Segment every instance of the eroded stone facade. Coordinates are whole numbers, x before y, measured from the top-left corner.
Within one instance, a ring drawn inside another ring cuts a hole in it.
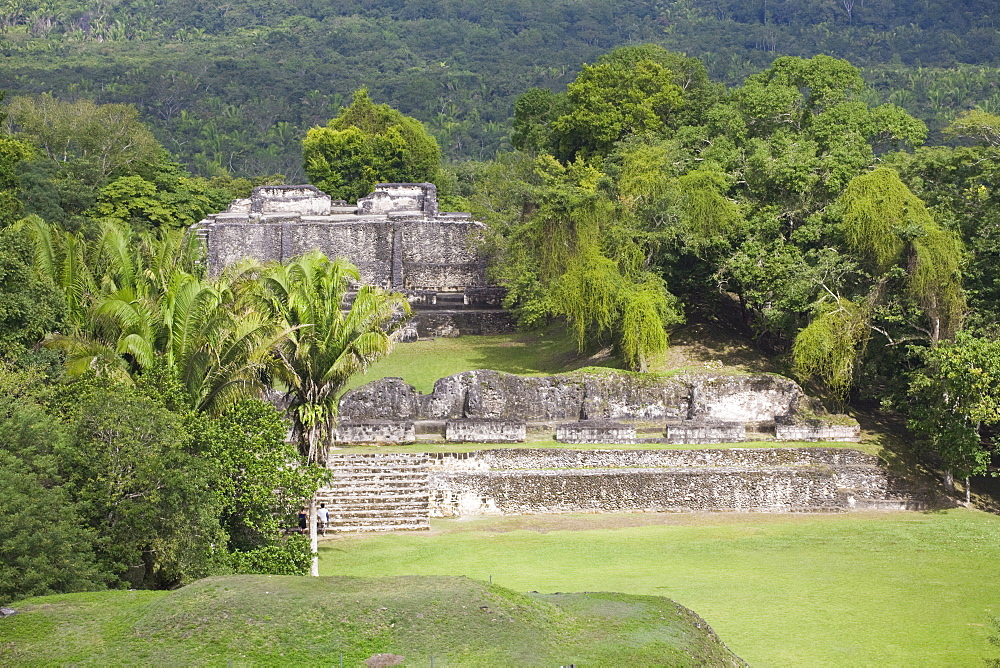
[[[352,205],[331,198],[311,185],[257,187],[250,198],[236,201],[224,212],[208,216],[194,228],[206,242],[208,269],[214,276],[227,266],[244,259],[285,261],[317,248],[330,257],[344,257],[357,266],[363,282],[407,294],[418,313],[411,327],[414,336],[453,336],[461,333],[484,334],[511,331],[512,321],[499,306],[502,291],[489,283],[485,274],[487,259],[479,250],[478,243],[486,228],[481,222],[472,220],[468,213],[439,213],[435,185],[428,183],[378,184],[375,192]]]
[[[771,374],[726,375],[705,373],[664,377],[609,370],[604,371],[578,372],[548,376],[522,376],[491,370],[470,371],[438,379],[431,394],[422,394],[399,378],[382,378],[346,394],[340,401],[340,415],[355,419],[385,419],[436,420],[464,418],[491,419],[518,419],[530,422],[563,422],[583,420],[726,420],[744,423],[773,422],[776,417],[794,414],[805,394],[793,380]]]

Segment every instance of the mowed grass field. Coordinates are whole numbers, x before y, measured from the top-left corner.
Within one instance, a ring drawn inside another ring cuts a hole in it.
[[[620,367],[620,361],[606,349],[580,352],[562,329],[554,326],[544,331],[492,336],[471,336],[422,340],[411,343],[397,344],[391,354],[371,366],[367,373],[353,377],[346,389],[353,389],[371,381],[388,376],[401,377],[421,392],[430,393],[436,379],[473,369],[491,369],[523,375],[540,375],[561,373],[592,366]],[[730,334],[708,325],[696,324],[680,328],[672,336],[670,348],[658,359],[650,360],[650,372],[718,371],[723,368],[736,372],[781,371],[771,360]]]
[[[559,592],[604,591],[666,596],[692,609],[706,619],[734,652],[755,666],[973,666],[1000,655],[1000,648],[989,645],[990,615],[1000,615],[1000,518],[981,512],[959,509],[928,513],[859,513],[822,515],[734,514],[624,514],[515,517],[433,521],[432,532],[331,538],[320,544],[322,575],[464,575],[520,591]]]

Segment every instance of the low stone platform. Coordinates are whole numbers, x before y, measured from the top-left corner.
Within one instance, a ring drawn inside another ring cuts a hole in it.
[[[342,420],[338,424],[334,441],[338,445],[400,444],[413,443],[416,439],[413,421],[375,420],[360,420],[352,421]]]
[[[929,508],[928,494],[887,473],[878,458],[856,450],[840,448],[754,448],[682,450],[590,450],[511,448],[465,453],[359,454],[330,454],[328,465],[333,472],[333,481],[316,495],[331,509],[332,531],[380,531],[429,528],[429,517],[630,511],[637,512],[739,511],[746,512],[845,512],[855,510],[917,510]]]
[[[527,436],[526,423],[522,420],[493,420],[471,419],[456,419],[445,421],[445,440],[452,442],[505,443],[525,442]]]
[[[779,441],[807,441],[860,442],[860,425],[854,420],[845,416],[836,416],[840,419],[835,421],[818,418],[814,419],[791,416],[780,416],[775,418],[775,438]]]
[[[667,421],[664,434],[666,443],[675,444],[698,444],[731,443],[747,441],[747,428],[745,423],[741,422],[711,421],[701,420]]]
[[[563,443],[578,444],[594,443],[599,444],[634,444],[636,440],[636,429],[634,425],[604,420],[586,420],[557,425],[555,440]]]
[[[500,515],[628,511],[655,512],[728,511],[779,512],[843,512],[853,510],[895,510],[927,508],[922,493],[908,489],[904,483],[886,473],[877,457],[855,450],[831,448],[744,448],[705,450],[587,450],[540,449],[490,450],[474,453],[428,455],[431,516]]]

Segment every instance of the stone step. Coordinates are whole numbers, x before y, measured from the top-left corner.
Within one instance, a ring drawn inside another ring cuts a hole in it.
[[[430,500],[422,500],[408,503],[393,503],[357,501],[355,502],[341,502],[328,505],[328,509],[331,514],[351,511],[359,509],[372,510],[376,510],[388,512],[405,511],[427,509]]]
[[[429,488],[424,486],[406,489],[387,490],[381,487],[366,488],[348,487],[325,488],[318,493],[316,498],[318,502],[326,502],[330,499],[354,499],[375,498],[389,501],[425,498],[429,497]]]
[[[332,494],[328,496],[317,497],[317,501],[329,505],[332,503],[340,504],[347,503],[380,503],[384,505],[391,505],[413,503],[424,503],[431,497],[427,492],[420,494],[413,494],[406,496],[380,496],[376,494]]]
[[[368,533],[381,532],[404,531],[422,531],[431,529],[428,521],[427,523],[412,523],[388,525],[356,525],[336,527],[329,527],[328,531],[339,533]]]
[[[351,522],[360,523],[380,523],[389,524],[393,523],[426,521],[430,518],[426,511],[414,512],[406,512],[387,514],[380,511],[356,511],[336,515],[331,513],[329,522],[332,524],[343,525]]]
[[[351,473],[342,473],[331,476],[331,480],[336,481],[350,482],[356,480],[367,480],[380,481],[378,480],[407,482],[416,481],[422,481],[428,479],[429,473],[425,471],[399,475],[390,472],[376,473],[367,472]]]
[[[429,463],[418,464],[401,464],[397,465],[389,463],[360,463],[349,465],[336,464],[327,468],[334,474],[341,473],[373,471],[376,472],[389,471],[408,472],[418,472],[426,469]]]
[[[417,464],[413,463],[403,463],[399,464],[376,462],[360,462],[347,465],[338,464],[327,467],[334,473],[340,472],[361,471],[419,471],[425,468],[429,462]]]
[[[330,453],[328,457],[328,461],[338,464],[343,463],[361,463],[384,462],[406,464],[419,464],[425,462],[429,459],[429,455],[401,455],[379,454],[346,454]]]
[[[330,486],[341,485],[349,485],[363,483],[370,483],[375,485],[386,484],[400,484],[405,485],[422,484],[426,484],[428,480],[428,476],[388,476],[356,475],[354,476],[336,476],[331,479]]]
[[[374,514],[352,514],[342,517],[331,517],[328,526],[334,526],[343,527],[355,524],[360,526],[367,525],[380,525],[389,526],[397,524],[410,524],[429,523],[429,518],[427,514],[418,515],[414,514],[410,515],[404,514],[390,516]]]
[[[386,495],[412,495],[428,489],[428,484],[402,483],[377,483],[373,484],[368,481],[359,481],[353,484],[339,485],[332,485],[324,489],[323,494],[333,494],[337,493],[359,495],[369,494]]]
[[[430,473],[424,468],[410,471],[380,470],[361,470],[339,471],[333,472],[332,479],[349,479],[361,477],[384,478],[398,478],[402,479],[423,478],[427,477]]]
[[[386,532],[400,530],[429,530],[429,458],[425,455],[374,454],[332,454],[329,463],[332,479],[315,500],[327,506],[331,517],[326,529],[337,533],[358,532]]]

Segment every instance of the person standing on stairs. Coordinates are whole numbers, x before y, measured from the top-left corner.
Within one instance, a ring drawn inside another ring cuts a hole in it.
[[[328,521],[329,523],[329,510],[325,507],[325,503],[321,503],[317,512],[318,520],[318,529],[322,532],[322,536],[326,536]]]

